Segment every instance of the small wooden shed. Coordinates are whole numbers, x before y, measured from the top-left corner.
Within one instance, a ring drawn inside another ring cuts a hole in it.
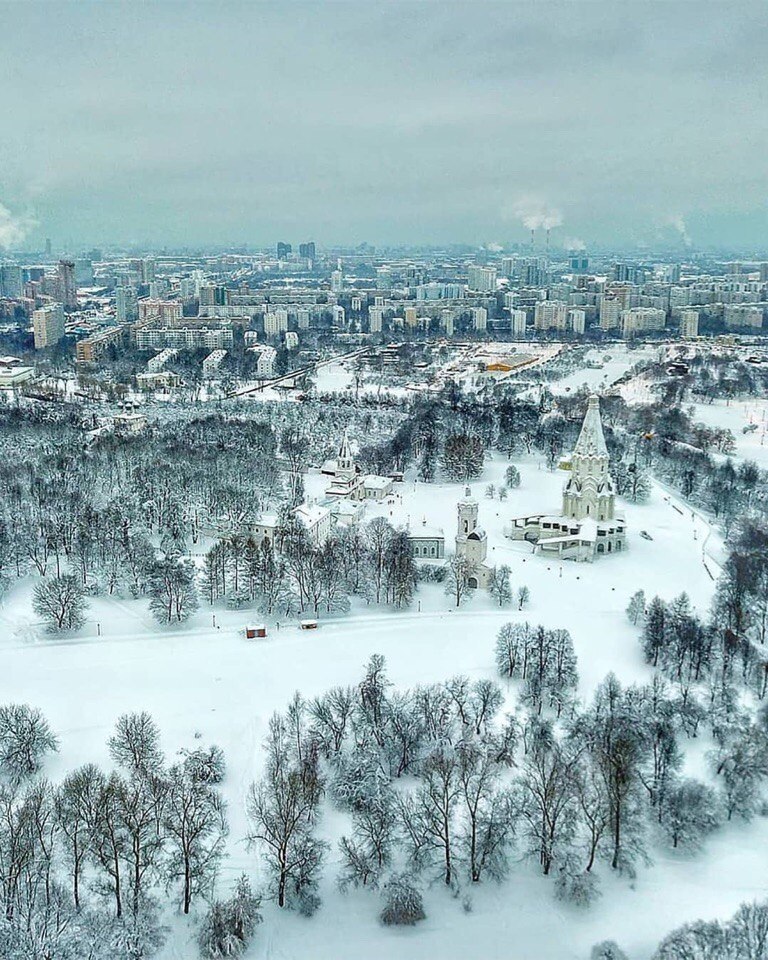
[[[313,630],[318,628],[318,621],[314,619],[307,619],[300,622],[300,628],[303,630]]]
[[[246,637],[248,639],[266,638],[267,634],[266,626],[262,624],[256,625],[247,625],[245,629]]]

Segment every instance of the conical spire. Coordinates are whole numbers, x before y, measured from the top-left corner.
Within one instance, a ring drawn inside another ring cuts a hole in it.
[[[338,460],[342,462],[352,460],[352,455],[347,430],[345,429],[341,445],[338,456]]]
[[[574,455],[585,457],[592,456],[599,456],[608,457],[608,453],[603,432],[600,414],[599,399],[597,395],[591,395],[588,402],[588,406],[583,425],[574,450]]]

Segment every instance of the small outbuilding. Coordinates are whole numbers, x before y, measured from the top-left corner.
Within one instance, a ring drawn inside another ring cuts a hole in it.
[[[248,639],[266,638],[267,634],[266,626],[262,624],[256,625],[247,625],[245,629],[246,637]]]

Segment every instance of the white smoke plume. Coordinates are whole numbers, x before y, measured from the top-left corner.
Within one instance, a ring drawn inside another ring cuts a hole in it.
[[[574,237],[567,237],[563,242],[563,247],[574,252],[586,250],[586,244],[582,239]]]
[[[562,225],[563,219],[560,211],[541,201],[530,197],[523,197],[513,206],[513,215],[529,230],[535,230],[540,228],[548,230]]]
[[[29,215],[16,216],[0,201],[0,249],[7,249],[22,242],[28,234],[36,225],[36,221]]]
[[[686,246],[692,246],[692,241],[688,232],[686,223],[682,215],[672,215],[668,217],[666,223],[679,233],[682,241]]]

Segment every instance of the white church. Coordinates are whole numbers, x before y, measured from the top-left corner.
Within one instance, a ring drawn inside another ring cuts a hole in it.
[[[478,525],[479,506],[477,502],[471,495],[471,489],[466,486],[464,498],[457,503],[457,533],[455,543],[455,552],[457,557],[465,557],[472,566],[468,578],[468,585],[472,588],[487,588],[492,572],[491,568],[485,563],[488,549],[486,532]]]
[[[589,398],[587,411],[570,463],[570,475],[563,489],[562,513],[559,517],[540,514],[514,519],[504,532],[512,540],[524,540],[533,544],[535,552],[564,559],[591,561],[598,555],[623,551],[626,546],[626,526],[624,518],[615,513],[615,486],[609,471],[609,456],[602,428],[598,397],[594,395]]]

